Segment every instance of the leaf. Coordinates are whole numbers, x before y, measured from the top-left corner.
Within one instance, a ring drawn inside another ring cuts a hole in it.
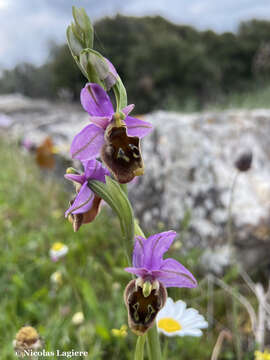
[[[68,26],[66,36],[67,34],[67,39],[68,45],[73,56],[79,56],[81,52],[84,48],[82,43],[80,39],[75,34],[74,28],[74,24],[70,24],[72,25]]]

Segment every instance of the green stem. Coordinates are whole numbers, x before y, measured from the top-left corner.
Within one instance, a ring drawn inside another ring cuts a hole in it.
[[[227,230],[227,240],[229,245],[232,246],[233,246],[233,241],[232,222],[232,209],[234,198],[234,194],[236,186],[239,173],[240,172],[237,172],[234,177],[232,185],[230,192],[229,204],[228,209]]]
[[[135,355],[134,360],[143,360],[144,358],[144,348],[146,337],[146,335],[141,335],[143,336],[138,336],[137,341],[135,352]]]
[[[146,333],[147,337],[148,349],[148,354],[149,360],[162,360],[162,356],[161,351],[159,338],[156,325],[154,323],[154,326]]]
[[[127,184],[120,184],[121,189],[122,189],[126,196],[128,196]]]
[[[232,298],[233,322],[233,331],[235,343],[236,354],[237,360],[241,360],[242,358],[242,352],[241,347],[242,349],[241,342],[241,336],[239,331],[238,330],[238,326],[237,322],[238,318],[238,305],[234,297]],[[235,292],[237,292],[237,291],[235,288]]]

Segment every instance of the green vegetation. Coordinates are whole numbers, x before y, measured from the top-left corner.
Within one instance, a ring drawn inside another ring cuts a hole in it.
[[[228,33],[218,34],[213,31],[205,31],[201,32],[189,26],[173,24],[161,17],[145,17],[141,18],[118,16],[98,21],[95,25],[96,40],[94,47],[112,61],[126,85],[130,103],[135,103],[137,113],[151,111],[157,109],[168,109],[189,111],[200,110],[210,105],[222,103],[227,104],[230,100],[233,93],[244,98],[248,92],[254,93],[270,84],[270,46],[269,41],[270,21],[253,20],[241,23],[237,33]],[[32,97],[46,97],[54,100],[64,95],[70,99],[78,100],[80,90],[86,81],[81,74],[71,56],[67,45],[51,45],[50,60],[40,68],[30,64],[20,64],[12,70],[4,71],[0,84],[0,93],[19,92]],[[265,101],[262,106],[269,107],[269,102]]]
[[[1,298],[0,329],[1,337],[0,341],[1,359],[15,359],[12,347],[12,341],[20,327],[27,324],[35,326],[45,341],[46,352],[58,349],[65,351],[77,350],[89,352],[89,359],[111,359],[124,360],[133,358],[136,336],[129,332],[126,338],[113,337],[111,328],[119,328],[128,321],[122,297],[123,291],[131,276],[122,270],[127,264],[121,244],[120,229],[117,218],[105,208],[94,223],[82,227],[78,233],[73,233],[71,225],[62,217],[70,195],[63,187],[64,183],[54,180],[50,174],[41,172],[36,166],[31,155],[22,154],[15,146],[0,139],[0,159],[4,167],[0,174],[0,233],[1,250],[0,273],[1,279],[0,286]],[[176,299],[182,299],[206,316],[209,309],[213,309],[214,315],[210,329],[200,338],[162,338],[162,347],[170,360],[183,359],[209,360],[219,332],[225,328],[233,332],[236,327],[246,360],[252,358],[252,350],[248,356],[245,343],[250,336],[248,316],[244,308],[237,303],[237,307],[230,296],[218,287],[213,292],[209,291],[206,280],[202,279],[197,267],[200,252],[195,249],[184,258],[176,247],[171,250],[174,256],[190,269],[201,282],[197,289],[191,290],[174,288],[169,290],[169,295]],[[55,263],[49,259],[49,249],[55,241],[61,241],[69,246],[69,252],[64,260]],[[235,340],[224,343],[222,354],[219,359],[235,359]],[[237,271],[233,267],[223,280],[232,285],[239,284]],[[63,285],[56,287],[50,280],[51,274],[59,270],[63,276]],[[81,311],[85,314],[85,322],[79,326],[74,325],[71,320],[74,313]],[[232,318],[233,306],[236,317]]]
[[[229,95],[221,101],[217,103],[209,104],[206,109],[212,110],[221,109],[219,110],[238,109],[248,109],[265,108],[269,108],[270,104],[270,86],[266,86],[264,87],[255,89],[248,91],[244,93],[233,93]]]

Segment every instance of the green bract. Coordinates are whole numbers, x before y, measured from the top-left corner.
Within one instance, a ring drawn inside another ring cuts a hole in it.
[[[99,181],[94,180],[89,182],[89,187],[99,196],[108,203],[118,216],[120,221],[121,229],[124,235],[127,240],[126,244],[129,246],[130,254],[133,248],[134,232],[134,217],[133,210],[128,199],[126,195],[119,184],[119,183],[107,176],[106,177],[106,184]]]
[[[109,73],[109,67],[105,60],[103,56],[96,51],[92,49],[87,48],[87,49],[82,50],[79,57],[79,61],[80,65],[87,77],[90,83],[97,83],[103,87],[104,88],[105,88],[104,83],[103,81],[108,77]]]
[[[74,5],[72,8],[73,17],[75,22],[75,26],[77,34],[80,38],[82,43],[84,46],[84,48],[92,48],[93,46],[94,39],[93,32],[93,27],[90,20],[88,16],[83,8],[76,8]]]

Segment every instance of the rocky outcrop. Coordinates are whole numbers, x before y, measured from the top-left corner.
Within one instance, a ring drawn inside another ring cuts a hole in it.
[[[231,233],[236,244],[243,249],[242,254],[248,248],[256,248],[263,260],[267,257],[270,244],[270,130],[270,110],[257,109],[255,110],[231,110],[227,111],[184,114],[160,111],[144,116],[144,119],[153,123],[154,127],[152,134],[143,140],[143,155],[146,168],[145,176],[138,178],[136,185],[130,185],[130,193],[136,214],[147,229],[166,228],[182,229],[181,239],[186,247],[222,244],[228,240],[228,210],[231,203]],[[50,134],[62,157],[69,158],[68,149],[74,135],[88,123],[88,115],[79,107],[67,104],[56,105],[43,101],[35,101],[17,95],[13,96],[0,97],[0,130],[7,131],[15,137],[23,137],[37,143]],[[238,175],[233,193],[232,187],[237,171],[234,164],[238,156],[248,149],[252,151],[253,157],[251,169]],[[252,251],[244,256],[252,258]],[[254,258],[249,263],[254,263]]]
[[[254,247],[256,253],[260,252],[260,259],[268,260],[270,247],[270,156],[270,110],[257,109],[252,111],[236,110],[188,114],[170,113],[161,111],[145,116],[146,120],[152,122],[155,126],[155,131],[144,141],[143,150],[146,167],[146,174],[132,190],[133,200],[138,215],[147,227],[156,227],[161,220],[167,227],[183,229],[182,241],[187,247],[213,245],[221,244],[228,241],[228,232],[238,246],[245,249]],[[251,168],[246,172],[239,172],[235,166],[236,159],[247,151],[252,151],[253,157]],[[254,264],[258,260],[258,256],[249,251],[249,263]],[[228,225],[229,208],[231,206],[231,232]],[[232,187],[235,181],[234,192]]]

